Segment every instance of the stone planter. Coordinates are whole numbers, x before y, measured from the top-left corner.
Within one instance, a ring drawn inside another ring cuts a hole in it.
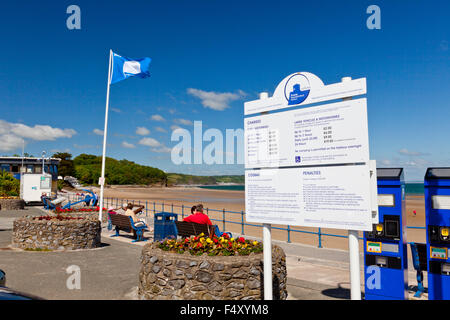
[[[142,251],[138,293],[140,299],[179,300],[263,300],[263,253],[244,256],[194,256],[188,253],[180,254],[167,252],[158,248],[158,243],[150,243],[145,246]],[[273,299],[287,299],[287,287],[286,257],[283,250],[277,246],[273,246],[272,256],[273,284]]]
[[[23,200],[19,199],[0,199],[0,210],[23,210],[25,205],[25,203]]]
[[[58,221],[34,220],[31,218],[20,218],[15,220],[13,224],[12,243],[13,247],[24,249],[39,249],[62,250],[90,249],[99,247],[101,243],[101,232],[100,221],[93,219],[72,220]]]
[[[96,220],[98,220],[99,214],[99,212],[70,212],[68,213],[61,213],[60,215],[64,216],[81,217],[86,218],[90,218]],[[107,222],[108,217],[108,213],[104,211],[102,213],[102,222],[105,223]],[[56,215],[56,213],[52,213],[52,215]]]

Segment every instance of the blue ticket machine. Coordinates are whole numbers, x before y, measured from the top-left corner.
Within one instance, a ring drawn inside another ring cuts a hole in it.
[[[405,198],[403,168],[377,168],[377,174],[379,222],[373,225],[373,230],[370,232],[364,232],[364,263],[365,285],[365,300],[403,300],[408,298],[407,254],[406,224],[405,207]]]
[[[450,261],[448,253],[450,246],[450,239],[449,235],[450,225],[450,168],[428,168],[426,172],[424,184],[425,188],[425,202],[427,242],[428,288],[429,300],[450,300]]]

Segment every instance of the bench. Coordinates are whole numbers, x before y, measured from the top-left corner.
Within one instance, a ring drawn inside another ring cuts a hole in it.
[[[134,223],[131,216],[129,216],[108,212],[108,215],[112,226],[115,226],[116,233],[110,237],[120,236],[119,232],[120,230],[131,233],[132,232],[136,235],[136,239],[131,242],[142,241],[146,241],[143,236],[144,231],[147,230],[147,225],[137,227]]]
[[[184,238],[192,236],[192,235],[197,236],[201,234],[202,233],[206,236],[213,236],[214,234],[214,226],[205,224],[200,224],[192,222],[179,221],[175,221],[176,230],[177,236],[179,236]]]
[[[425,289],[423,285],[423,271],[428,271],[427,262],[427,249],[426,244],[422,243],[417,243],[411,242],[410,244],[414,269],[416,270],[417,274],[418,289],[414,297],[421,297]]]
[[[56,209],[56,206],[50,202],[54,199],[51,199],[51,198],[44,196],[42,196],[41,199],[45,209],[49,210],[53,210]]]

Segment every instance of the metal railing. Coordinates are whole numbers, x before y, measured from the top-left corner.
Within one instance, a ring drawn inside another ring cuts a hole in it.
[[[114,198],[104,197],[104,208],[112,207],[119,208],[124,203],[131,203],[139,205],[144,205],[144,212],[147,219],[150,214],[157,212],[167,212],[181,214],[181,219],[190,214],[190,206],[176,205],[169,203],[150,201],[132,200],[120,198]],[[245,236],[245,226],[262,228],[262,224],[249,223],[244,221],[245,211],[229,211],[225,209],[220,210],[216,209],[205,208],[206,212],[214,224],[215,221],[218,226],[221,224],[221,231],[229,231],[227,228],[227,224],[240,225],[240,234]],[[323,237],[348,238],[348,235],[340,235],[331,233],[323,232],[320,227],[315,231],[293,229],[289,224],[286,227],[272,226],[272,230],[286,231],[287,235],[287,242],[291,243],[292,233],[299,233],[317,235],[318,243],[318,247],[322,248]],[[427,227],[407,226],[407,229],[414,229],[425,230]],[[235,220],[227,220],[227,214],[238,216]],[[69,201],[72,196],[79,200],[79,196],[74,195],[69,195]],[[212,219],[210,213],[214,214],[217,216]],[[363,240],[363,238],[359,236],[359,240]],[[160,210],[156,210],[159,205]]]

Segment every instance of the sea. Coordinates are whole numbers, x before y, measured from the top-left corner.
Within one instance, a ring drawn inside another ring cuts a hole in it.
[[[405,190],[406,194],[411,195],[423,195],[424,193],[424,184],[422,183],[405,183]],[[204,186],[198,186],[201,188],[208,189],[225,190],[240,191],[244,191],[246,186],[242,185],[206,185]]]

